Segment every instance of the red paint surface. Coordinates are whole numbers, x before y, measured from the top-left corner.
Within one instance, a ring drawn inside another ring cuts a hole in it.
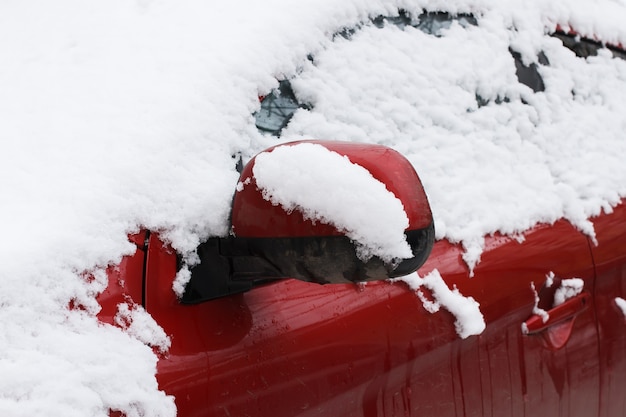
[[[588,239],[563,220],[552,226],[539,226],[526,233],[524,243],[500,236],[488,237],[484,253],[472,279],[462,259],[460,247],[439,240],[421,271],[422,275],[436,268],[450,287],[454,286],[479,302],[488,327],[481,335],[460,339],[454,329],[455,317],[443,309],[433,314],[426,312],[416,294],[403,283],[377,282],[361,288],[350,284],[322,286],[291,280],[272,283],[241,294],[191,306],[179,304],[171,289],[176,270],[176,256],[153,235],[149,242],[145,307],[172,338],[171,351],[159,361],[157,376],[162,389],[175,396],[180,416],[383,416],[624,416],[626,406],[623,393],[626,388],[626,321],[613,299],[626,296],[626,249],[623,236],[626,223],[626,210],[622,205],[612,214],[594,220],[600,246],[590,247]],[[585,281],[586,308],[577,310],[573,321],[559,321],[531,335],[523,335],[521,325],[533,317],[534,296],[531,283],[537,288],[541,307],[549,310],[558,280],[577,277]],[[133,289],[140,278],[138,260],[140,252],[122,262],[125,285]],[[111,290],[101,300],[106,312],[121,298]],[[561,347],[550,343],[550,338],[566,331],[568,340]],[[558,277],[551,289],[544,286],[549,271]],[[111,274],[113,287],[119,276]]]
[[[599,356],[601,367],[600,381],[601,385],[600,416],[607,417],[626,415],[626,342],[626,318],[615,302],[616,297],[626,299],[626,206],[622,204],[615,209],[611,215],[602,215],[593,220],[596,232],[598,244],[591,247],[593,254],[597,275],[594,297],[598,319],[598,329],[600,344]]]
[[[134,255],[124,257],[119,265],[107,268],[108,282],[108,287],[98,296],[98,300],[102,308],[98,315],[100,321],[110,324],[114,324],[114,318],[117,313],[117,306],[121,303],[142,304],[142,288],[143,284],[142,279],[144,268],[144,260],[145,252],[144,247],[146,232],[143,231],[136,234],[129,236],[129,240],[136,245],[137,249]]]

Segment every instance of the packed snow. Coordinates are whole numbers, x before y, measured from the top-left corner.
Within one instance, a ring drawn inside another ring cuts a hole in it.
[[[433,208],[438,238],[462,243],[470,266],[479,262],[484,236],[497,231],[514,235],[536,224],[565,218],[592,237],[594,232],[588,217],[610,210],[626,195],[625,141],[626,63],[602,49],[597,56],[582,60],[545,33],[559,25],[574,28],[582,35],[626,46],[626,6],[623,1],[403,0],[288,0],[214,2],[159,0],[120,1],[4,1],[0,6],[0,211],[3,235],[0,252],[0,410],[2,416],[108,416],[108,408],[126,411],[129,416],[175,416],[174,400],[159,390],[155,379],[156,357],[150,345],[166,348],[168,341],[140,311],[119,309],[122,328],[98,324],[95,296],[107,285],[103,269],[135,250],[125,236],[143,226],[161,232],[180,253],[190,256],[199,242],[209,236],[227,234],[230,202],[237,183],[236,157],[246,160],[277,141],[256,131],[252,114],[260,107],[257,97],[268,94],[281,78],[290,78],[296,95],[312,108],[298,110],[279,141],[313,138],[369,142],[389,145],[409,157],[419,173]],[[435,37],[414,28],[376,27],[368,22],[370,17],[396,14],[400,7],[417,16],[425,9],[474,14],[479,25],[466,27],[454,23]],[[538,94],[518,82],[509,47],[520,53],[525,63],[538,63],[542,51],[551,65],[538,64],[546,89]],[[332,34],[359,26],[349,40]],[[86,279],[83,271],[92,271],[95,279]],[[70,302],[84,308],[68,310]]]
[[[579,278],[562,279],[560,285],[556,290],[553,303],[554,307],[558,306],[562,304],[566,301],[578,295],[582,292],[584,285],[584,281]]]
[[[480,334],[484,331],[486,324],[480,309],[479,303],[472,297],[462,295],[457,288],[450,289],[442,277],[439,271],[435,269],[422,278],[416,273],[415,273],[400,279],[408,284],[410,288],[417,292],[418,296],[421,300],[425,309],[432,314],[438,312],[442,307],[451,313],[456,319],[454,324],[456,332],[459,336],[464,339],[470,336]],[[426,288],[435,300],[430,300],[423,292],[422,288]]]
[[[164,331],[144,309],[140,306],[127,303],[122,303],[118,305],[118,311],[114,319],[115,323],[122,328],[126,330],[128,334],[147,345],[157,348],[160,352],[165,353],[171,345],[171,340]]]
[[[333,225],[357,243],[357,253],[365,262],[374,255],[387,262],[413,257],[412,251],[405,238],[404,231],[409,227],[409,221],[401,201],[367,170],[361,166],[351,162],[349,158],[329,150],[322,145],[309,143],[301,143],[282,147],[257,155],[253,169],[253,174],[264,198],[276,205],[280,205],[287,213],[298,209],[307,219]]]
[[[297,112],[287,130],[287,134],[375,142],[391,145],[410,159],[421,176],[435,216],[437,237],[462,243],[466,250],[465,258],[471,268],[479,261],[484,235],[498,231],[508,234],[520,232],[539,222],[551,223],[564,217],[593,238],[594,232],[588,218],[618,203],[626,190],[620,179],[626,172],[620,158],[626,148],[622,135],[626,122],[621,115],[625,100],[626,61],[614,59],[607,50],[586,60],[577,57],[558,40],[530,30],[512,32],[501,22],[502,16],[485,14],[477,26],[452,25],[440,38],[411,27],[401,30],[391,24],[385,31],[371,25],[355,33],[350,40],[339,38],[307,64],[293,83],[296,93],[313,106],[311,111]],[[509,48],[518,49],[526,63],[538,63],[538,55],[542,50],[551,65],[539,65],[539,71],[546,85],[546,92],[537,94],[517,80]],[[490,103],[481,107],[477,101],[477,95]],[[612,155],[601,156],[609,149]],[[529,23],[523,20],[516,26]]]
[[[615,300],[615,302],[618,307],[623,314],[626,319],[626,300],[620,297],[616,297]]]

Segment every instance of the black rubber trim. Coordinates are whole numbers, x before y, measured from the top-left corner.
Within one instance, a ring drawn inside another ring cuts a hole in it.
[[[146,231],[143,247],[138,247],[138,249],[143,250],[144,254],[143,263],[142,273],[142,277],[141,304],[144,309],[146,308],[146,298],[147,276],[147,266],[149,250],[150,235],[151,235],[150,231]]]
[[[366,261],[359,259],[353,242],[344,236],[267,238],[247,238],[241,237],[213,238],[197,247],[201,263],[191,269],[191,279],[180,302],[192,304],[246,291],[256,286],[278,279],[293,278],[303,281],[321,284],[340,284],[379,280],[407,275],[417,270],[427,259],[434,243],[434,227],[432,223],[424,229],[408,231],[405,236],[413,251],[414,257],[393,265],[385,263],[379,258],[373,257]]]

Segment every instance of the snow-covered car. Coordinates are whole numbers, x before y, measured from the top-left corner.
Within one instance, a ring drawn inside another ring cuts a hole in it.
[[[626,140],[626,25],[624,1],[404,0],[199,1],[75,2],[63,0],[30,8],[12,1],[0,6],[0,158],[0,214],[4,221],[0,265],[0,410],[2,416],[352,416],[522,416],[613,417],[626,415]]]
[[[172,339],[167,353],[161,351],[157,375],[161,389],[174,396],[180,416],[290,415],[367,416],[564,415],[570,416],[623,415],[622,393],[626,385],[624,285],[626,207],[618,206],[613,213],[593,218],[596,243],[566,221],[537,226],[515,238],[498,235],[487,237],[481,262],[470,273],[461,247],[442,239],[434,243],[430,210],[419,180],[406,161],[388,147],[322,142],[313,144],[364,166],[402,202],[411,221],[406,233],[415,257],[387,269],[381,259],[370,254],[363,261],[346,231],[324,223],[321,213],[305,215],[285,203],[263,198],[267,190],[252,174],[254,161],[244,170],[233,206],[233,236],[208,240],[197,248],[201,263],[192,269],[190,280],[180,298],[171,290],[180,266],[178,255],[154,234],[145,231],[131,237],[138,250],[109,273],[109,287],[99,296],[101,320],[132,329],[133,309],[145,309]],[[310,159],[313,152],[307,147],[270,160],[270,165],[296,160],[299,152]],[[387,282],[388,276],[409,274],[431,255],[417,276]],[[310,143],[294,143],[277,149],[296,149]],[[292,166],[280,175],[298,175]]]
[[[171,346],[159,361],[157,375],[160,388],[174,396],[180,416],[302,415],[353,416],[619,416],[626,412],[622,394],[626,388],[626,334],[625,329],[626,207],[621,204],[590,219],[593,232],[569,218],[546,222],[511,235],[497,232],[485,237],[478,260],[468,256],[468,247],[443,239],[434,242],[434,223],[425,191],[410,162],[389,147],[351,142],[303,141],[279,145],[262,152],[242,167],[232,206],[229,236],[209,239],[197,248],[198,260],[185,272],[180,256],[153,233],[145,231],[131,237],[138,250],[109,273],[109,286],[100,296],[101,320],[131,326],[132,311],[120,314],[118,306],[130,296],[133,305],[148,312],[171,339]],[[372,19],[368,30],[414,28],[437,42],[446,30],[469,30],[479,22],[471,14],[425,13],[416,17],[402,11],[396,17]],[[299,82],[297,76],[263,97],[256,119],[258,129],[279,137],[299,109],[310,112],[315,106],[300,103],[291,86]],[[542,51],[529,63],[512,46],[506,56],[523,91],[519,104],[546,90],[541,68],[549,69],[551,55]],[[602,53],[624,59],[624,52],[560,28],[545,37],[577,60]],[[476,92],[474,109],[505,105],[513,100],[508,95],[485,97]],[[337,35],[351,43],[363,27]],[[171,288],[182,275],[178,296]]]

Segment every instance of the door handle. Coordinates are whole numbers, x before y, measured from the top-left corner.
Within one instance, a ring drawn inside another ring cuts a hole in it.
[[[522,326],[523,333],[527,335],[533,335],[544,331],[554,326],[559,325],[567,321],[572,320],[579,314],[587,308],[592,295],[587,290],[583,292],[569,299],[548,311],[548,318],[544,321],[543,317],[538,315],[534,315],[524,322]]]

